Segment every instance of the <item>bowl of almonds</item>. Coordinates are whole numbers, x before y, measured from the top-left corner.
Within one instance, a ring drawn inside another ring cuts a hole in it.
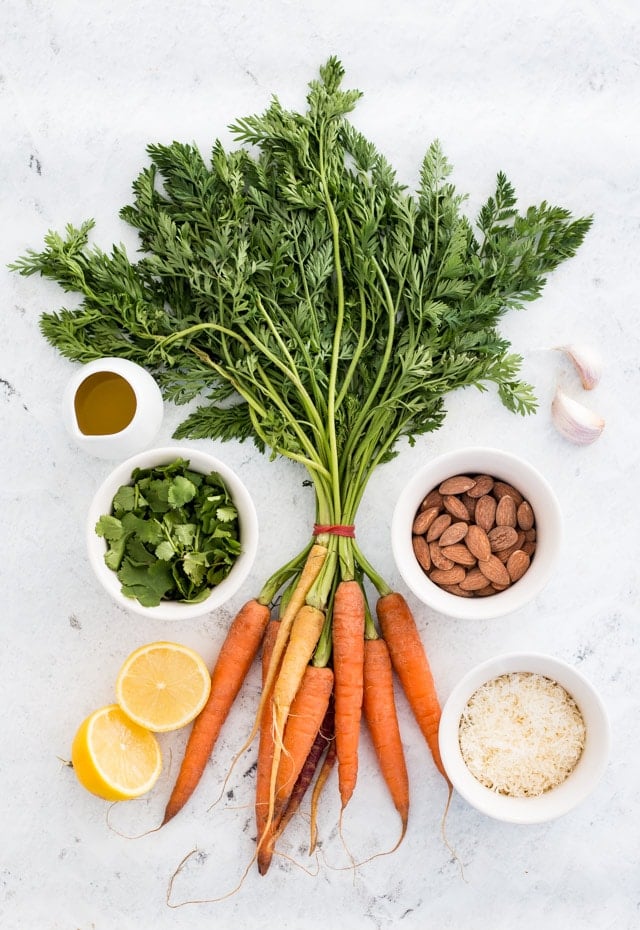
[[[478,619],[501,616],[519,609],[539,593],[547,583],[556,565],[562,534],[561,512],[555,493],[541,473],[524,459],[498,449],[478,447],[458,450],[438,457],[419,470],[406,485],[397,502],[392,521],[392,546],[395,562],[406,584],[419,599],[437,611],[452,617]]]

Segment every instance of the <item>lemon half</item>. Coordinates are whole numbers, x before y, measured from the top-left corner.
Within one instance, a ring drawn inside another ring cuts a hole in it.
[[[90,792],[108,801],[127,800],[141,796],[151,789],[161,773],[162,761],[159,745],[154,735],[128,718],[117,704],[112,704],[98,709],[85,719],[78,729],[72,744],[72,764],[78,780]]]
[[[163,641],[147,644],[137,649],[126,659],[118,674],[116,682],[116,698],[119,705],[127,716],[136,723],[154,732],[164,732],[177,729],[191,722],[206,704],[211,688],[211,676],[203,659],[197,652],[181,644]]]

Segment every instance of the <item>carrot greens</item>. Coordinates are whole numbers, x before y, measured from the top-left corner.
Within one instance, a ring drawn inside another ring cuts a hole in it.
[[[524,416],[537,408],[532,387],[520,379],[521,358],[497,329],[502,315],[539,298],[549,273],[577,251],[592,221],[545,202],[519,210],[514,188],[502,172],[474,222],[463,211],[465,200],[452,183],[452,169],[437,140],[428,147],[420,168],[417,191],[407,189],[383,155],[348,119],[361,93],[342,89],[343,65],[331,57],[309,85],[305,112],[288,111],[275,96],[263,113],[239,119],[229,128],[238,148],[228,151],[216,140],[207,160],[195,146],[178,142],[149,144],[148,162],[133,183],[132,202],[121,210],[121,218],[138,232],[141,255],[134,261],[120,245],[107,252],[90,243],[93,221],[47,234],[43,251],[30,251],[11,267],[25,275],[40,273],[81,298],[78,307],[43,314],[42,334],[66,357],[83,363],[101,356],[122,356],[146,366],[158,380],[167,399],[180,404],[199,399],[199,406],[177,427],[177,438],[253,441],[261,452],[290,458],[305,467],[315,492],[317,530],[315,544],[327,548],[326,556],[303,601],[328,617],[312,665],[330,665],[332,601],[339,583],[368,577],[381,597],[392,592],[350,535],[337,535],[326,527],[352,527],[372,470],[395,456],[401,438],[409,442],[440,427],[445,417],[445,397],[456,388],[493,386],[506,409]],[[294,586],[299,567],[274,576],[263,589],[275,598],[280,583]],[[290,564],[302,566],[306,552]]]

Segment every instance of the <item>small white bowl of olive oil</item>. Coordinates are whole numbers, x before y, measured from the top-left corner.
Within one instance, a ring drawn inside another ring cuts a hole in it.
[[[89,453],[104,459],[118,459],[127,457],[148,447],[159,433],[163,417],[163,402],[161,392],[153,377],[144,368],[129,360],[115,357],[98,359],[82,366],[68,382],[63,398],[63,417],[65,426],[69,434],[79,446]]]

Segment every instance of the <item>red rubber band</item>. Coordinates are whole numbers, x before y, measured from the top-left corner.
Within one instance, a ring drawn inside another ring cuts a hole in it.
[[[314,535],[328,534],[346,537],[355,538],[355,525],[323,525],[315,524],[313,530]]]

